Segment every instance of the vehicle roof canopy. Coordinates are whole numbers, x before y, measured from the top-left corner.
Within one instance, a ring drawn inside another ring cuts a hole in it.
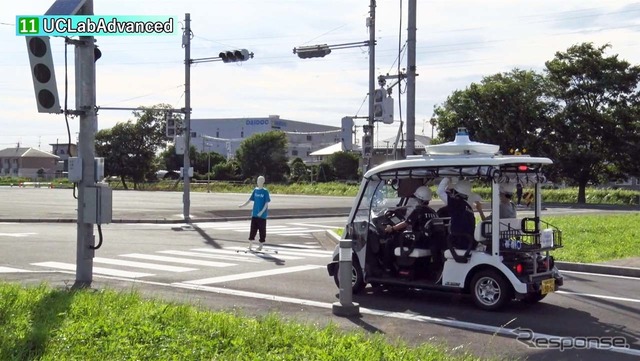
[[[366,172],[365,179],[380,179],[425,177],[434,178],[447,176],[488,177],[513,173],[520,176],[537,178],[541,176],[540,172],[541,166],[553,163],[551,159],[543,157],[532,157],[528,155],[503,155],[498,152],[498,146],[470,141],[465,128],[459,128],[455,141],[442,144],[425,147],[427,154],[420,156],[410,156],[405,160],[390,161],[377,166]]]

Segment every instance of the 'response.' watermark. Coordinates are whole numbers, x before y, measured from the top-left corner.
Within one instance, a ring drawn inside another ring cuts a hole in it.
[[[562,351],[573,349],[591,349],[608,350],[614,348],[630,348],[630,346],[625,338],[621,336],[589,336],[567,337],[544,335],[536,335],[533,330],[519,327],[510,331],[516,335],[516,339],[530,348],[537,348],[556,349]]]

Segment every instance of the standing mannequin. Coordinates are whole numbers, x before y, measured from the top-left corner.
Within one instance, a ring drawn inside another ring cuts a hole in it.
[[[253,249],[252,248],[256,233],[259,232],[259,243],[258,251],[261,250],[266,240],[266,224],[268,212],[268,204],[270,201],[270,196],[268,190],[264,187],[265,179],[262,175],[257,178],[257,186],[253,191],[249,199],[238,207],[243,207],[252,201],[254,202],[253,206],[252,215],[249,238],[250,242],[249,250]]]

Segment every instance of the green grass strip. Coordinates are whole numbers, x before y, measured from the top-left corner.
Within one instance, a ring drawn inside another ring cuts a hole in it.
[[[86,290],[74,291],[52,289],[45,285],[26,288],[18,285],[0,283],[0,322],[3,331],[0,335],[0,359],[7,360],[298,360],[478,360],[470,354],[450,351],[445,346],[426,343],[417,347],[411,347],[401,341],[391,342],[379,334],[368,335],[363,332],[343,332],[334,324],[322,327],[289,322],[274,314],[256,318],[244,317],[236,312],[212,312],[193,306],[144,299],[134,291],[123,292]]]

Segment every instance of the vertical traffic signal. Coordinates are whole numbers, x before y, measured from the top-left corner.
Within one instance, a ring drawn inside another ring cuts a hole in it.
[[[343,117],[342,120],[341,136],[341,140],[343,145],[343,149],[346,151],[351,151],[353,148],[353,143],[352,136],[354,123],[353,118],[349,117]]]
[[[386,90],[382,89],[376,89],[374,93],[374,121],[381,121],[386,124],[393,124],[393,98],[387,94]]]
[[[238,49],[240,50],[224,51],[219,53],[219,56],[224,63],[233,62],[245,61],[253,57],[253,53],[249,53],[248,49]]]
[[[50,42],[48,36],[25,36],[26,41],[37,106],[39,113],[62,113],[59,103],[59,99],[51,50]]]

